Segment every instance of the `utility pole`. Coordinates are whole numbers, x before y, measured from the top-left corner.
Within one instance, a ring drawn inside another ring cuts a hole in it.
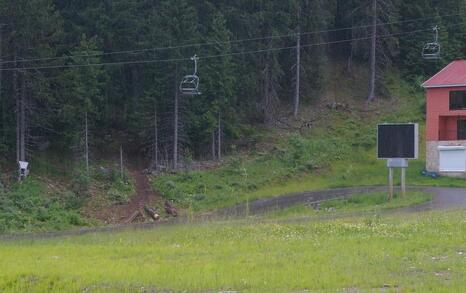
[[[371,44],[370,67],[370,75],[369,88],[369,92],[366,103],[366,109],[368,104],[375,99],[376,72],[376,57],[377,35],[377,0],[372,0],[372,35]]]

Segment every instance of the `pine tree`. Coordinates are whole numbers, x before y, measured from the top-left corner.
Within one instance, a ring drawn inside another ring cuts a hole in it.
[[[100,66],[70,67],[65,73],[62,84],[66,90],[67,95],[63,96],[62,104],[63,103],[60,120],[64,122],[64,127],[63,131],[67,134],[72,145],[78,145],[83,155],[87,171],[89,172],[89,161],[90,129],[100,120],[105,118],[101,116],[103,106],[104,88],[107,78],[105,70]],[[76,65],[97,64],[100,60],[97,42],[95,38],[89,39],[84,33],[80,38],[78,47],[72,52],[67,64],[71,66]]]

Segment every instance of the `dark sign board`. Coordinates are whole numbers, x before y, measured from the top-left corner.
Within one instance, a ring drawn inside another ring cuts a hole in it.
[[[379,159],[390,159],[395,158],[414,159],[418,159],[418,124],[411,123],[409,124],[379,124],[377,134],[377,151]]]

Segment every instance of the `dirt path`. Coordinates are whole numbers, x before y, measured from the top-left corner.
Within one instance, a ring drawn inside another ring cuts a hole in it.
[[[144,205],[153,206],[157,203],[160,203],[161,201],[160,197],[153,191],[147,176],[140,171],[136,169],[131,169],[130,173],[134,181],[136,191],[136,195],[131,198],[129,203],[124,206],[124,213],[122,216],[122,223],[126,222],[136,211],[144,209]]]
[[[162,197],[154,192],[147,176],[142,171],[143,169],[136,166],[130,166],[129,171],[135,186],[135,195],[130,198],[128,203],[124,204],[116,204],[94,209],[86,215],[95,218],[107,225],[116,225],[129,224],[128,220],[138,211],[143,211],[145,204],[153,208],[158,205],[158,206],[162,206]],[[147,218],[145,219],[140,217],[133,222],[143,222],[150,219]]]

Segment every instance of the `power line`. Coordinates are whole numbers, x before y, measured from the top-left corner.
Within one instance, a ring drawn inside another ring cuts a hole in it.
[[[104,56],[112,55],[135,54],[133,55],[150,52],[179,49],[194,47],[210,46],[224,44],[231,44],[263,40],[272,39],[279,39],[289,37],[294,37],[298,35],[297,33],[289,33],[291,34],[273,35],[262,37],[249,38],[220,42],[212,42],[194,43],[181,45],[160,47],[140,49],[98,53],[94,54],[83,54],[68,56],[34,58],[19,60],[9,60],[0,62],[0,64],[21,63],[40,61],[62,60],[74,57],[82,57],[86,58]],[[401,21],[381,23],[377,24],[377,26],[382,26],[405,23],[412,22],[416,22],[421,20],[437,18],[438,17],[442,18],[456,16],[462,16],[466,15],[466,11],[462,13],[458,13],[440,16],[434,16],[424,17]],[[312,31],[300,33],[301,36],[311,35],[357,29],[369,28],[374,25],[363,25],[361,26],[355,26],[325,30]]]
[[[0,69],[0,71],[28,70],[54,69],[87,67],[106,66],[114,66],[134,64],[166,63],[186,61],[192,60],[190,58],[173,58],[169,59],[161,59],[141,60],[131,61],[111,62],[97,63],[77,64],[63,65],[41,66],[6,68]],[[225,54],[199,56],[199,59],[209,59],[229,56],[233,56],[262,53],[267,52],[288,50],[295,49],[295,46],[288,46],[286,47],[271,48],[247,51],[229,53]],[[367,40],[373,38],[370,36],[362,37],[326,42],[312,43],[303,45],[300,47],[311,47],[358,41]],[[430,29],[425,29],[421,30],[416,30],[404,32],[382,35],[377,38],[381,39],[388,38],[395,36],[410,34],[421,32],[430,31]],[[464,23],[456,24],[457,25],[461,25]]]

